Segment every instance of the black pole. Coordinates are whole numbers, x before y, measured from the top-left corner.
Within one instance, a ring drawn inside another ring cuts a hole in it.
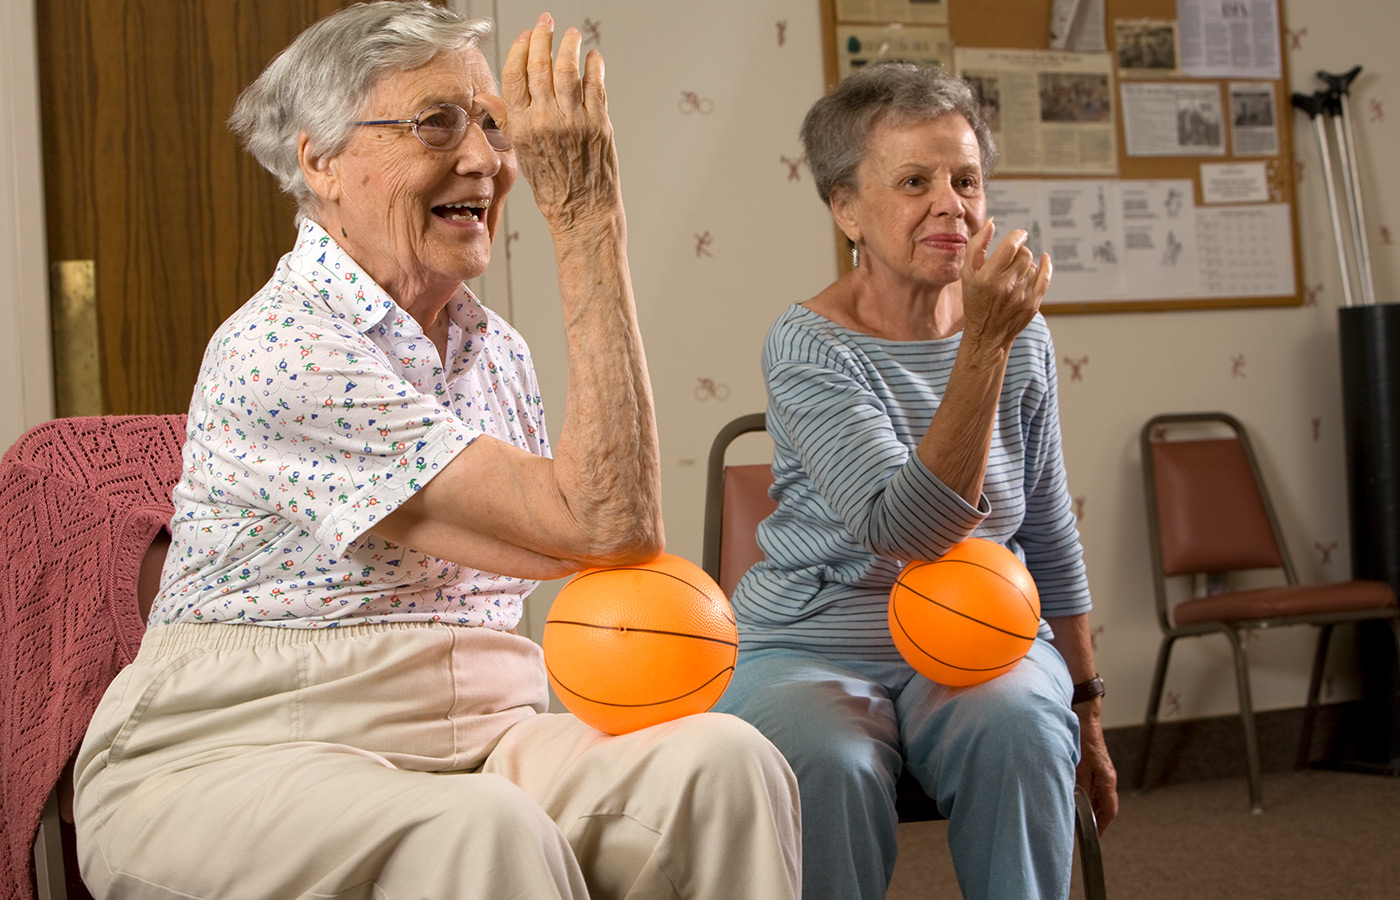
[[[1342,308],[1338,311],[1349,499],[1353,578],[1386,581],[1400,594],[1400,303]],[[1400,682],[1397,678],[1396,636],[1387,624],[1371,622],[1360,625],[1357,633],[1358,653],[1363,671],[1360,723],[1356,729],[1356,762],[1393,775],[1400,767]]]

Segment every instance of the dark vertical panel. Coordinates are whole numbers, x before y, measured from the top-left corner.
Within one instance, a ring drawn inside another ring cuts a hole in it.
[[[291,246],[293,207],[253,159],[241,150],[224,123],[237,93],[304,27],[349,0],[234,0],[192,3],[187,0],[46,0],[36,5],[39,51],[50,259],[94,259],[101,334],[104,413],[181,412],[186,408],[203,349],[214,328],[268,279],[277,258]]]

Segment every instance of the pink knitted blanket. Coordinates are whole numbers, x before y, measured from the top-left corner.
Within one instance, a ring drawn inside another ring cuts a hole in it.
[[[158,530],[168,524],[173,511],[171,493],[180,473],[186,416],[122,416],[58,419],[36,427],[14,444],[0,460],[0,517],[4,558],[0,562],[0,637],[6,669],[0,684],[0,897],[33,898],[34,892],[29,866],[43,803],[84,734],[91,715],[112,677],[134,657],[145,629],[138,612],[136,585],[142,558]]]

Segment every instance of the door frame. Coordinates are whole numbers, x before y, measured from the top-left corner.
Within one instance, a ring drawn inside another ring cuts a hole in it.
[[[54,416],[47,257],[34,7],[30,0],[2,4],[0,35],[0,320],[7,324],[0,331],[0,409],[0,448],[6,448],[28,428]]]

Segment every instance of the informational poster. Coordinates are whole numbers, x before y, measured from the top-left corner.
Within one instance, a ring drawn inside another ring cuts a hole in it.
[[[1125,298],[1124,232],[1119,182],[1108,180],[1014,180],[992,179],[987,188],[988,214],[995,217],[1001,236],[1018,227],[1029,232],[1028,247],[1037,258],[1042,251],[1050,254],[1055,270],[1046,302],[1090,302]]]
[[[1128,156],[1223,156],[1225,152],[1225,130],[1220,87],[1215,84],[1152,82],[1152,83],[1120,83],[1125,149]]]
[[[855,25],[841,24],[836,27],[838,74],[842,79],[856,68],[883,61],[910,61],[950,68],[952,53],[950,36],[947,27],[900,25]]]
[[[1034,254],[1049,252],[1056,270],[1045,302],[1082,304],[1194,297],[1267,297],[1288,294],[1293,288],[1293,259],[1289,205],[1272,203],[1200,208],[1193,203],[1191,180],[1044,180],[994,179],[987,184],[988,214],[996,218],[1000,235],[1020,227],[1030,234],[1028,245]]]
[[[1279,7],[1278,0],[1176,0],[1182,75],[1194,78],[1249,78],[1278,80],[1282,78]]]
[[[834,0],[837,21],[869,23],[948,24],[947,0]]]
[[[1201,169],[1202,200],[1209,205],[1228,203],[1266,203],[1271,200],[1267,167],[1261,162],[1249,163],[1228,163],[1202,164]]]
[[[1201,295],[1207,297],[1242,297],[1286,295],[1294,291],[1294,264],[1291,234],[1291,212],[1288,204],[1274,204],[1201,208],[1197,210],[1198,263]]]
[[[957,73],[966,79],[985,107],[1001,154],[1000,173],[1077,174],[1085,175],[1112,174],[1117,172],[1117,148],[1111,85],[1112,59],[1109,54],[1027,50],[1011,50],[958,47],[953,54]]]
[[[1121,183],[1124,260],[1124,288],[1129,297],[1189,298],[1200,296],[1197,264],[1197,233],[1191,180],[1152,180],[1148,181],[1126,181]]]

